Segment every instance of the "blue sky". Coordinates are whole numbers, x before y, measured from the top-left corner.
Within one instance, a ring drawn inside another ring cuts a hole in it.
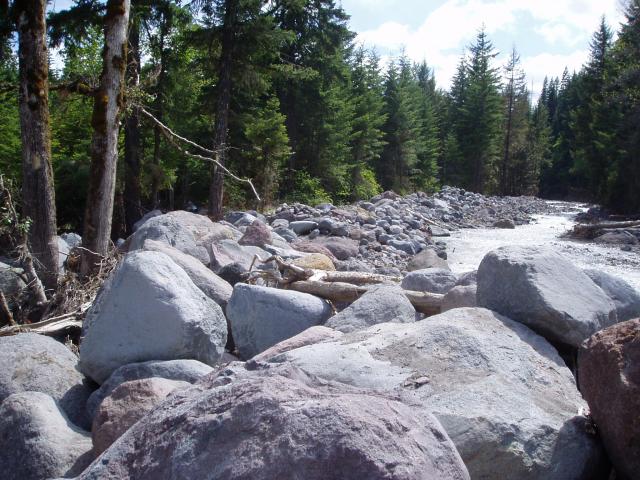
[[[376,49],[385,60],[397,55],[403,49],[415,61],[425,60],[434,69],[438,86],[448,88],[463,49],[473,41],[483,23],[499,54],[496,60],[498,65],[502,65],[514,45],[521,55],[522,64],[535,93],[539,91],[544,75],[560,76],[566,65],[571,70],[578,70],[588,56],[588,43],[603,14],[615,31],[623,18],[620,0],[355,0],[337,0],[351,17],[351,29],[358,33],[357,41]]]

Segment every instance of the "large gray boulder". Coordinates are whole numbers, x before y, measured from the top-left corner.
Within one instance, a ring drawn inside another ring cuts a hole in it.
[[[552,342],[578,347],[583,341],[594,333],[617,322],[615,305],[605,293],[584,272],[560,255],[550,250],[538,247],[509,246],[500,248],[489,253],[484,257],[479,267],[477,277],[477,301],[479,306],[491,309],[528,326]]]
[[[127,254],[122,262],[103,286],[86,316],[83,327],[83,337],[80,347],[80,370],[101,385],[118,367],[131,363],[152,360],[195,359],[214,366],[223,352],[227,337],[226,321],[220,307],[197,288],[185,272],[166,255],[159,252],[140,251]]]
[[[412,271],[407,274],[402,281],[401,285],[403,289],[422,292],[441,293],[445,293],[456,285],[457,278],[451,271],[439,268],[427,268],[425,269]]]
[[[103,400],[121,384],[126,382],[150,378],[161,378],[170,380],[194,383],[213,371],[212,367],[201,362],[194,360],[186,359],[182,360],[154,361],[141,362],[124,365],[115,370],[107,380],[95,391],[91,395],[86,404],[87,413],[90,419],[94,418],[96,410]]]
[[[625,281],[620,278],[595,269],[587,269],[583,271],[600,287],[613,302],[616,308],[617,318],[620,322],[640,317],[640,293],[633,287]]]
[[[44,393],[28,391],[14,394],[5,399],[0,406],[0,464],[2,479],[7,480],[40,480],[78,474],[94,459],[91,453],[92,444],[90,435],[72,424],[52,397]]]
[[[203,264],[208,265],[210,261],[207,245],[214,230],[214,224],[208,217],[184,211],[180,210],[149,218],[142,224],[128,240],[130,251],[142,249],[145,241],[149,239],[163,242],[179,250],[200,260]]]
[[[225,309],[234,288],[226,281],[217,275],[192,256],[185,254],[163,242],[152,240],[145,240],[143,247],[144,250],[164,253],[174,262],[184,270],[196,286],[206,295],[224,309]]]
[[[332,317],[326,322],[326,326],[337,330],[346,333],[366,328],[379,323],[391,322],[406,323],[416,321],[416,310],[400,288],[393,286],[382,286],[370,290],[342,311]]]
[[[247,359],[286,339],[294,336],[312,326],[323,324],[330,316],[332,312],[330,305],[325,301],[311,295],[294,291],[242,284],[237,284],[234,288],[233,294],[227,308],[227,314],[236,346],[242,358]]]
[[[78,358],[63,344],[49,337],[33,333],[22,333],[14,336],[0,337],[0,404],[10,395],[27,391],[32,391],[45,393],[57,401],[70,419],[76,424],[84,428],[89,428],[90,421],[85,414],[85,405],[92,391],[77,368]]]
[[[417,411],[393,398],[380,394],[372,395],[361,390],[317,381],[299,370],[289,367],[249,371],[236,364],[215,375],[211,375],[189,389],[176,391],[162,404],[132,427],[80,476],[78,480],[137,478],[183,478],[192,480],[211,479],[292,480],[296,479],[315,480],[359,479],[376,480],[461,480],[470,478],[454,447],[436,420],[424,410]]]
[[[516,478],[520,480],[553,480],[598,478],[603,464],[602,450],[596,439],[587,432],[587,419],[578,412],[586,408],[571,373],[555,350],[546,340],[523,325],[486,309],[460,308],[418,322],[402,324],[386,323],[346,335],[338,340],[306,346],[271,358],[272,363],[292,363],[310,373],[323,378],[378,391],[392,391],[434,413],[456,446],[473,479]]]

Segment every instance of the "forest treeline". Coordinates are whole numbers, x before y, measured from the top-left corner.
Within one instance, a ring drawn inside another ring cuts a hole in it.
[[[44,16],[45,0],[18,0],[0,5],[0,163],[2,172],[22,186],[27,198],[48,182],[55,187],[56,229],[73,230],[101,239],[86,244],[102,252],[110,230],[113,238],[127,235],[144,212],[154,208],[183,208],[192,202],[219,218],[223,206],[264,208],[281,201],[344,202],[368,198],[384,189],[433,191],[445,183],[488,194],[523,195],[594,200],[621,212],[638,213],[640,203],[640,0],[629,0],[616,39],[604,19],[591,40],[589,59],[579,72],[565,71],[562,77],[546,79],[539,99],[533,99],[515,47],[506,65],[497,64],[498,53],[482,28],[461,58],[449,91],[438,88],[429,62],[414,63],[403,53],[383,66],[375,51],[356,43],[345,12],[332,0],[201,0],[189,3],[173,0],[77,0],[72,8]],[[56,69],[17,60],[19,51],[49,55],[53,47],[61,61]],[[34,154],[52,165],[52,174],[26,183]],[[234,181],[204,157],[212,157],[239,177],[251,178],[261,196],[259,203],[245,183]],[[28,149],[33,134],[45,145],[39,152]]]

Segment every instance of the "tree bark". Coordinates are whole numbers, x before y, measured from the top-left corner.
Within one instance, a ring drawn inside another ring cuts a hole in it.
[[[133,232],[133,226],[142,216],[140,177],[140,115],[137,108],[133,108],[125,122],[125,150],[124,154],[125,166],[124,205],[126,232],[128,236]],[[129,52],[126,72],[128,84],[134,87],[139,85],[140,71],[140,41],[139,22],[134,18],[131,23],[129,38]]]
[[[226,155],[226,145],[228,130],[228,121],[231,95],[232,81],[231,75],[238,11],[239,0],[225,0],[225,12],[223,24],[221,54],[219,66],[219,76],[213,151],[216,151],[217,159],[221,165],[225,165]],[[211,180],[209,192],[209,216],[216,220],[222,219],[223,215],[224,181],[224,173],[221,168],[214,166],[211,170]]]
[[[16,0],[14,5],[19,36],[19,46],[18,50],[20,83],[19,104],[22,147],[22,161],[23,181],[22,186],[23,216],[31,219],[28,238],[31,251],[36,259],[37,270],[45,286],[51,289],[56,288],[58,273],[58,253],[55,198],[51,157],[48,97],[48,58],[46,41],[45,0]]]
[[[124,81],[127,53],[127,31],[130,8],[130,0],[108,0],[105,21],[105,43],[103,51],[103,69],[101,74],[99,87],[96,93],[92,118],[93,134],[91,148],[91,165],[83,234],[83,256],[81,272],[85,274],[92,270],[97,259],[95,255],[105,256],[109,247],[114,200],[118,151],[119,118],[123,107]]]

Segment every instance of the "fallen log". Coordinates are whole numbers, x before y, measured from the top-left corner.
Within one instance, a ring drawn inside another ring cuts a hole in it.
[[[578,224],[573,227],[571,234],[577,236],[589,238],[595,236],[598,231],[605,230],[613,230],[622,229],[640,226],[640,221],[627,221],[625,222],[605,222],[593,224]]]
[[[352,302],[356,300],[363,294],[367,292],[371,287],[359,286],[348,283],[340,282],[328,282],[309,280],[293,282],[287,285],[288,289],[310,294],[335,302]],[[441,309],[443,295],[425,292],[419,292],[406,290],[402,290],[402,292],[412,304],[417,311],[428,316],[439,314]]]
[[[67,313],[62,315],[50,318],[42,321],[29,324],[11,325],[0,328],[0,337],[14,335],[26,332],[32,332],[47,335],[55,335],[69,328],[82,328],[84,315],[91,305],[91,302],[86,302],[79,307],[76,311]]]
[[[390,276],[366,272],[348,271],[330,271],[314,270],[314,275],[308,279],[311,280],[318,280],[328,282],[344,282],[357,285],[362,285],[388,283],[398,283],[403,279],[400,277]]]

